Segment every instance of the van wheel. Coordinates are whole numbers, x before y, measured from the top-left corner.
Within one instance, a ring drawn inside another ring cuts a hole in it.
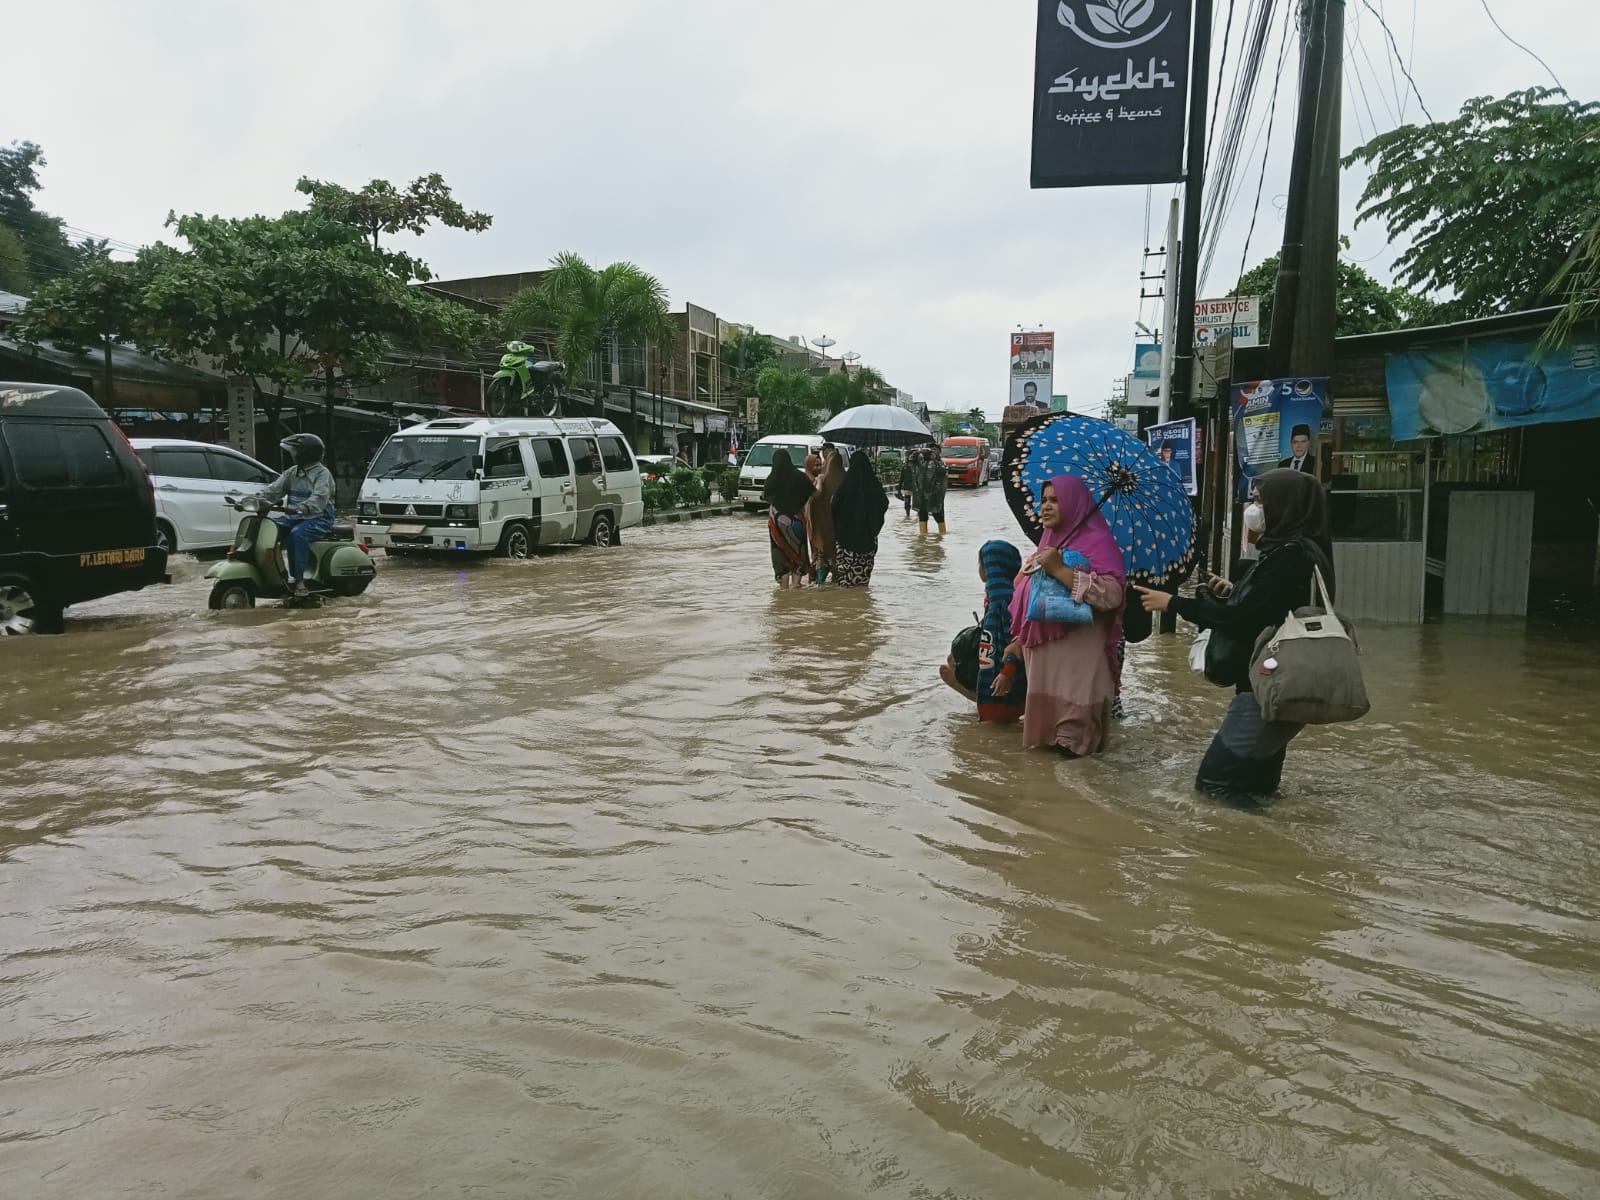
[[[595,515],[588,540],[589,544],[604,548],[620,545],[620,534],[611,515],[605,511]]]
[[[527,527],[518,521],[505,526],[498,551],[501,556],[511,559],[526,559],[530,557],[532,546]]]
[[[0,635],[55,634],[62,633],[64,626],[62,611],[39,596],[36,586],[26,577],[18,575],[0,576]]]
[[[156,547],[170,554],[176,550],[177,539],[173,527],[164,520],[158,520],[156,524]]]
[[[217,583],[213,588],[209,598],[209,609],[216,611],[230,611],[254,608],[256,596],[250,584],[235,580],[225,580]]]

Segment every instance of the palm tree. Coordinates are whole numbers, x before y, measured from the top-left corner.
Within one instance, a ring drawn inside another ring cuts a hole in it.
[[[599,351],[608,344],[672,344],[676,333],[669,310],[665,289],[658,279],[629,262],[615,263],[597,270],[576,254],[568,252],[557,255],[537,286],[514,295],[501,310],[502,333],[509,338],[520,338],[536,329],[552,333],[555,353],[575,378],[598,386]]]

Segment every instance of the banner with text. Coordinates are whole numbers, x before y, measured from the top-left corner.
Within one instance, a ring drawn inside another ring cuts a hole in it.
[[[1240,497],[1248,499],[1251,482],[1259,475],[1281,467],[1291,467],[1319,477],[1320,450],[1318,442],[1329,401],[1328,379],[1322,377],[1234,383],[1232,387],[1232,419],[1240,473]]]
[[[1053,393],[1053,332],[1013,333],[1010,338],[1009,381],[1009,403],[1013,405],[1028,404],[1041,404],[1048,407]]]
[[[1198,301],[1195,306],[1195,325],[1194,342],[1197,347],[1205,347],[1231,335],[1234,348],[1259,347],[1260,296],[1242,296]]]
[[[1183,177],[1190,70],[1192,0],[1039,0],[1036,49],[1031,187],[1042,188],[1177,182]]]
[[[1191,418],[1147,427],[1145,434],[1151,449],[1178,474],[1183,481],[1187,495],[1194,497],[1197,493],[1197,421]]]

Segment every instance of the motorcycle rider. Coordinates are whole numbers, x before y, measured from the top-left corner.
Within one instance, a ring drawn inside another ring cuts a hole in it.
[[[288,584],[294,596],[308,595],[303,576],[309,564],[311,544],[331,533],[335,522],[335,483],[332,473],[323,462],[325,448],[322,439],[311,433],[296,433],[280,441],[280,450],[295,464],[255,497],[283,508],[285,512],[272,518],[285,535],[288,555]]]

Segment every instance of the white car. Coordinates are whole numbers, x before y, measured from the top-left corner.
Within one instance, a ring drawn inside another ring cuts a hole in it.
[[[187,440],[134,437],[130,442],[152,477],[157,510],[158,543],[173,552],[188,551],[226,550],[232,543],[240,515],[224,503],[226,494],[249,494],[276,480],[280,473],[230,448]]]
[[[674,470],[684,465],[680,461],[669,455],[636,455],[642,481],[653,482],[669,479]]]

